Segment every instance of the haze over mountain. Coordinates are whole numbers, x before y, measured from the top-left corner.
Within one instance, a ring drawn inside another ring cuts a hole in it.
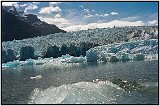
[[[45,36],[49,34],[52,34],[62,32],[66,32],[63,30],[59,29],[56,25],[50,24],[47,23],[38,19],[36,15],[32,14],[24,14],[23,11],[17,11],[15,7],[13,6],[3,6],[2,9],[2,41],[10,41],[15,40],[13,39],[19,40],[27,38],[31,38],[39,36]]]

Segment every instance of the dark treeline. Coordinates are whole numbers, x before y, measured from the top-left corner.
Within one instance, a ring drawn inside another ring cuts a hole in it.
[[[57,45],[49,46],[48,45],[47,51],[44,52],[42,58],[51,58],[49,57],[57,58],[62,56],[63,55],[69,54],[70,55],[76,57],[78,57],[82,55],[82,56],[86,56],[86,51],[87,51],[91,48],[96,47],[94,46],[99,46],[98,44],[88,43],[84,42],[82,43],[81,43],[77,46],[73,44],[71,44],[68,46],[65,44],[60,47],[56,46]],[[35,52],[34,47],[30,46],[25,46],[20,49],[20,56],[18,57],[16,57],[15,53],[14,55],[14,50],[10,49],[7,49],[7,51],[3,50],[2,51],[2,63],[4,63],[15,60],[25,61],[27,59],[36,59],[39,57],[35,55]]]

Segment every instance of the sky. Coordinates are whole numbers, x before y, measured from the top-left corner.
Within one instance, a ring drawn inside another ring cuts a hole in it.
[[[117,26],[135,26],[154,25],[158,25],[158,2],[2,2],[3,7],[4,6],[15,6],[17,10],[25,11],[23,12],[26,14],[34,14],[38,16],[38,18],[50,24],[53,24],[66,31],[70,31],[85,30],[95,28],[103,28]]]

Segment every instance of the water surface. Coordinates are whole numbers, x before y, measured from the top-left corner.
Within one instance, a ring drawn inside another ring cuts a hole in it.
[[[104,63],[98,64],[94,63],[86,64],[71,64],[71,62],[69,66],[52,66],[42,67],[41,65],[35,66],[25,66],[12,68],[8,68],[2,71],[2,104],[28,104],[34,91],[38,88],[45,92],[46,89],[58,89],[63,88],[63,85],[73,85],[78,83],[82,84],[82,86],[86,84],[86,82],[92,82],[92,80],[99,79],[99,81],[109,81],[123,89],[125,92],[119,97],[111,103],[122,104],[158,104],[158,60],[152,61],[140,61],[121,63],[123,62],[113,63]],[[102,103],[109,104],[107,96],[103,97],[98,96],[99,93],[94,93],[91,97],[95,96],[96,102],[90,101],[83,101],[85,103]],[[65,98],[61,103],[75,103],[75,101],[70,101],[66,99],[73,96],[68,94]],[[90,98],[89,94],[80,91],[81,95],[76,94],[75,96],[79,97],[79,98],[83,97],[87,95],[89,99]],[[34,77],[41,74],[42,78],[40,79],[32,79],[29,77]],[[99,85],[95,85],[92,83],[88,86],[99,87]],[[37,101],[41,99],[36,99],[36,103],[42,103]],[[107,85],[105,92],[109,90]],[[98,88],[93,92],[100,92],[96,90],[100,88]],[[112,90],[117,93],[118,91],[111,89]],[[98,97],[100,100],[96,101]],[[78,89],[74,89],[75,92]],[[55,103],[54,101],[50,103]],[[82,102],[82,101],[77,102]]]

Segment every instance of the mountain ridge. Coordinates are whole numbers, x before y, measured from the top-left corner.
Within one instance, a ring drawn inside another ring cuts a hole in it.
[[[20,40],[28,38],[31,38],[39,36],[45,36],[49,34],[53,34],[61,32],[64,33],[67,32],[63,30],[58,28],[56,25],[46,23],[46,22],[40,20],[36,15],[32,14],[22,14],[22,12],[17,12],[16,8],[13,6],[3,6],[2,9],[2,41],[11,41],[15,39],[16,40]]]

